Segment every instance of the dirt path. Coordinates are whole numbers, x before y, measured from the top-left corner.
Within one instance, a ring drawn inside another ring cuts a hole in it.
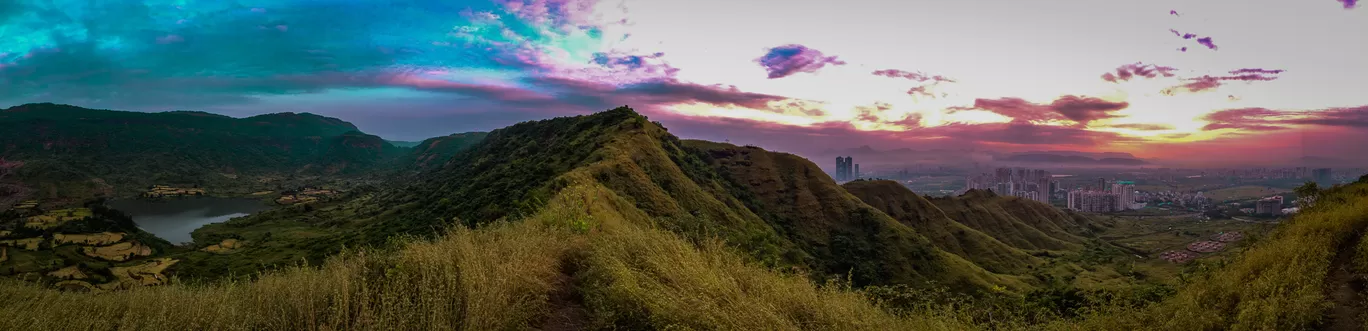
[[[562,265],[562,271],[554,281],[556,289],[551,292],[548,301],[551,309],[549,314],[538,329],[559,331],[582,330],[588,327],[589,316],[588,311],[583,305],[583,299],[576,287],[573,276],[577,272],[576,263],[572,261],[565,261]]]
[[[1364,299],[1361,294],[1364,288],[1364,281],[1352,271],[1352,262],[1354,255],[1354,248],[1363,236],[1355,234],[1354,239],[1341,246],[1327,276],[1327,296],[1334,305],[1329,311],[1328,320],[1323,329],[1334,331],[1348,331],[1353,330],[1360,331],[1365,329],[1363,315],[1366,311],[1364,305]]]

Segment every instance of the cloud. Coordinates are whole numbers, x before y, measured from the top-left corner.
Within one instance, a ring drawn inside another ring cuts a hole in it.
[[[1135,123],[1130,124],[1115,124],[1109,125],[1106,127],[1128,129],[1144,131],[1154,131],[1173,130],[1174,126],[1167,124],[1153,124]]]
[[[1218,46],[1214,44],[1213,38],[1209,37],[1203,37],[1195,34],[1189,33],[1181,33],[1178,31],[1173,29],[1169,29],[1173,34],[1183,39],[1187,40],[1196,39],[1197,43],[1202,45],[1212,50],[1217,50]],[[1186,51],[1186,47],[1184,47],[1180,50]]]
[[[1136,141],[1136,138],[1127,137],[1117,133],[1093,131],[1074,127],[1032,124],[1028,123],[1014,122],[1010,123],[964,124],[953,124],[928,128],[924,132],[937,134],[956,139],[965,139],[1003,144],[1022,145],[1099,146],[1119,142]]]
[[[917,72],[913,72],[895,69],[885,69],[872,72],[873,75],[895,78],[902,78],[922,82],[932,81],[933,82],[946,82],[953,83],[957,81],[940,75],[929,75],[919,71]]]
[[[1129,102],[1113,102],[1098,98],[1067,95],[1055,100],[1049,104],[1037,104],[1018,98],[977,99],[972,107],[956,107],[948,109],[952,112],[975,109],[988,111],[1011,118],[1016,122],[1041,122],[1069,120],[1084,126],[1096,120],[1122,117],[1112,113],[1129,107]]]
[[[1276,70],[1253,68],[1244,68],[1230,71],[1228,76],[1218,76],[1204,75],[1199,77],[1184,79],[1187,83],[1162,90],[1161,93],[1167,95],[1173,95],[1182,92],[1200,92],[1214,89],[1221,86],[1228,81],[1242,81],[1247,82],[1276,80],[1284,70]]]
[[[1159,76],[1168,77],[1174,77],[1176,68],[1149,64],[1149,65],[1138,62],[1136,63],[1123,65],[1117,68],[1114,73],[1110,72],[1106,73],[1101,76],[1103,80],[1115,83],[1129,80],[1134,77],[1154,78]]]
[[[796,44],[789,44],[771,48],[766,50],[766,54],[755,60],[767,71],[769,80],[786,77],[801,72],[813,73],[829,64],[834,65],[843,65],[847,63],[834,56],[825,56],[821,51]]]
[[[868,122],[882,122],[882,113],[892,109],[892,105],[884,102],[875,102],[874,104],[866,106],[859,106],[855,107],[855,111],[856,115],[854,119]]]
[[[1234,129],[1242,131],[1276,131],[1290,129],[1296,126],[1320,126],[1362,129],[1368,128],[1368,105],[1357,107],[1333,108],[1326,109],[1303,111],[1281,111],[1262,108],[1244,108],[1223,110],[1204,115],[1198,119],[1208,122],[1202,129],[1208,131],[1226,129]]]

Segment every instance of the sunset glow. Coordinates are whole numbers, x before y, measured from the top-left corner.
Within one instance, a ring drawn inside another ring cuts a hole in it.
[[[201,110],[237,116],[290,111],[336,116],[389,139],[412,140],[464,131],[485,131],[526,120],[582,114],[628,104],[682,137],[732,141],[813,156],[825,150],[870,146],[876,148],[1116,151],[1147,158],[1177,157],[1215,162],[1320,155],[1368,159],[1360,141],[1368,140],[1368,52],[1368,11],[1331,0],[1287,1],[905,1],[861,0],[824,2],[612,0],[378,1],[254,1],[244,0],[54,1],[22,0],[0,3],[0,108],[37,101],[136,111]]]

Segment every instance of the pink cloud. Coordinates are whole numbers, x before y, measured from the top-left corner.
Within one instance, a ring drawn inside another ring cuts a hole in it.
[[[1122,117],[1113,113],[1129,107],[1129,102],[1113,102],[1097,98],[1068,95],[1055,100],[1049,104],[1037,104],[1018,98],[977,99],[972,107],[956,107],[948,109],[951,113],[966,110],[984,110],[1011,118],[1016,122],[1021,122],[1025,123],[1068,120],[1083,125],[1096,120]]]
[[[1276,80],[1279,74],[1286,70],[1276,70],[1252,68],[1232,70],[1229,76],[1217,76],[1205,75],[1194,78],[1185,79],[1188,83],[1164,89],[1161,93],[1167,95],[1173,95],[1182,92],[1200,92],[1214,89],[1221,86],[1227,81],[1242,81],[1247,82]]]
[[[895,69],[885,69],[872,72],[873,75],[895,78],[902,78],[922,82],[932,81],[935,82],[948,82],[953,83],[957,81],[940,75],[929,75],[922,72],[913,72]]]
[[[1154,78],[1159,76],[1168,77],[1174,77],[1176,68],[1143,63],[1139,62],[1136,63],[1123,65],[1119,67],[1114,72],[1109,72],[1102,75],[1102,79],[1109,82],[1115,82],[1127,81],[1136,76],[1148,78]]]

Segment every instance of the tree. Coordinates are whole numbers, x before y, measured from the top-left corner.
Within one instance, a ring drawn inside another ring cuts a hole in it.
[[[1296,202],[1299,208],[1307,208],[1314,204],[1315,200],[1319,197],[1321,191],[1318,184],[1313,181],[1307,181],[1302,185],[1294,189],[1294,191],[1298,197]]]

